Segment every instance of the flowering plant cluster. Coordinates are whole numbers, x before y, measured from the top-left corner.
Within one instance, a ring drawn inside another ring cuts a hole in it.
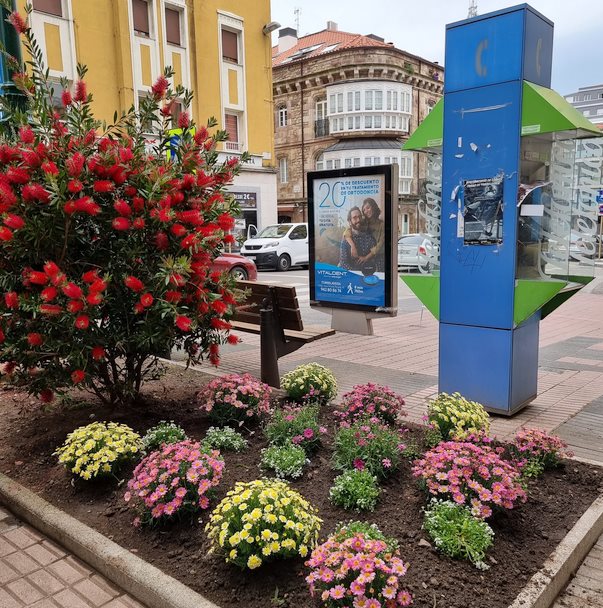
[[[133,459],[142,449],[142,443],[139,435],[126,425],[112,422],[96,422],[76,429],[68,435],[65,443],[53,453],[59,457],[59,462],[64,465],[70,471],[85,480],[116,473],[123,464]]]
[[[136,526],[150,523],[184,513],[193,513],[200,509],[208,509],[211,492],[220,482],[224,468],[224,463],[218,451],[204,452],[200,444],[187,440],[177,443],[163,445],[161,449],[146,456],[135,468],[132,479],[128,483],[128,490],[123,497],[127,502],[131,502],[141,514],[133,521]]]
[[[395,424],[398,418],[404,415],[404,399],[387,386],[382,386],[371,383],[353,386],[353,390],[344,394],[342,400],[342,410],[334,413],[340,420],[352,423],[359,419],[367,417],[376,417],[388,424]]]
[[[142,440],[144,450],[147,454],[156,450],[160,449],[163,444],[171,444],[186,440],[187,438],[185,431],[173,422],[160,421],[157,425],[149,429],[143,437]]]
[[[321,403],[326,403],[333,399],[337,393],[337,382],[335,377],[329,369],[317,363],[309,363],[297,367],[283,376],[281,380],[281,388],[286,391],[288,396],[293,400],[299,402],[308,402],[315,401]]]
[[[318,517],[316,509],[284,481],[271,479],[260,479],[248,483],[238,482],[214,510],[206,527],[208,535],[214,546],[222,549],[226,555],[226,562],[235,564],[242,568],[254,569],[271,560],[298,556],[305,557],[317,542],[322,520]]]
[[[306,578],[312,595],[319,595],[323,606],[327,608],[392,608],[409,606],[412,602],[412,595],[400,586],[409,566],[403,561],[395,544],[377,529],[366,524],[355,523],[341,528],[313,551],[306,564],[312,570]]]
[[[467,559],[480,569],[485,570],[490,568],[485,562],[486,551],[493,543],[494,532],[486,522],[473,516],[469,508],[447,500],[432,499],[425,513],[424,528],[434,541],[436,546],[439,550],[453,558]]]
[[[451,394],[442,393],[429,403],[427,421],[438,430],[442,440],[446,441],[450,440],[463,441],[470,435],[488,435],[490,426],[489,415],[481,404],[467,400],[458,393]]]
[[[542,430],[522,428],[516,435],[513,442],[510,447],[511,454],[518,460],[526,460],[522,467],[525,476],[526,469],[530,471],[532,475],[538,475],[544,470],[558,466],[562,458],[568,458],[573,456],[572,452],[567,450],[567,443],[557,436],[551,435]]]
[[[282,445],[272,445],[262,450],[261,456],[260,467],[265,470],[273,470],[277,478],[286,478],[295,479],[302,476],[304,467],[309,461],[303,448],[290,442]]]
[[[318,421],[319,409],[318,405],[314,404],[299,407],[293,406],[288,406],[282,409],[277,409],[269,422],[265,427],[264,432],[270,443],[274,445],[283,445],[290,442],[301,447],[308,453],[318,448],[322,434],[326,433],[326,428],[320,426]]]
[[[9,127],[0,136],[0,341],[0,363],[33,393],[50,402],[56,392],[78,385],[110,403],[129,403],[138,397],[143,381],[159,373],[157,355],[174,347],[183,349],[192,364],[205,359],[218,364],[220,343],[238,340],[229,334],[235,297],[234,280],[226,274],[211,272],[211,264],[223,244],[235,240],[231,233],[237,207],[225,189],[240,168],[237,158],[218,165],[216,147],[227,136],[224,131],[209,132],[218,124],[212,119],[207,126],[194,126],[187,109],[176,119],[171,116],[177,99],[188,109],[193,96],[181,86],[171,87],[169,67],[158,79],[138,109],[107,128],[93,118],[92,97],[85,84],[86,67],[78,66],[76,83],[61,81],[61,106],[57,110],[43,56],[26,19],[14,12],[11,19],[26,50],[27,64],[8,57],[10,69],[27,105],[26,110],[10,107],[12,96],[0,96],[1,109]],[[177,126],[182,130],[177,146],[172,143],[168,130]],[[145,133],[152,130],[157,143],[151,146]]]
[[[527,496],[520,483],[520,469],[503,459],[501,455],[502,449],[494,449],[486,445],[480,446],[466,442],[443,442],[426,453],[423,458],[414,462],[413,475],[422,479],[430,493],[436,496],[451,497],[456,504],[470,506],[472,515],[484,519],[490,516],[494,507],[511,509],[519,502],[526,502]]]
[[[211,419],[220,424],[231,422],[237,422],[241,424],[246,420],[257,418],[270,414],[272,410],[271,401],[271,390],[269,386],[246,372],[244,375],[230,374],[211,380],[198,394],[198,401],[200,408],[208,413]]]
[[[360,510],[372,511],[375,509],[380,493],[380,489],[377,482],[377,478],[368,471],[355,469],[347,471],[335,478],[333,485],[330,490],[329,496],[332,503],[347,510],[351,510],[362,511]]]
[[[401,459],[401,452],[405,447],[398,432],[384,425],[376,417],[369,420],[362,420],[349,425],[345,422],[336,434],[334,442],[333,465],[336,470],[366,470],[379,478],[383,478],[394,472],[399,466]]]
[[[215,449],[223,451],[229,451],[240,452],[244,450],[248,447],[248,442],[242,435],[230,427],[226,426],[221,428],[211,427],[207,430],[205,437],[202,442],[203,446],[208,449]]]

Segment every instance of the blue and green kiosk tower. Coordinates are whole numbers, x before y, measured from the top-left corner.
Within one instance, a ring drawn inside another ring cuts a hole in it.
[[[509,415],[528,404],[537,394],[539,326],[541,319],[588,282],[592,271],[587,265],[595,248],[596,220],[595,190],[585,184],[576,189],[576,170],[582,157],[579,140],[601,132],[550,88],[553,35],[553,22],[525,4],[447,25],[444,97],[405,145],[403,149],[427,151],[428,176],[423,203],[432,245],[422,274],[404,276],[404,280],[439,320],[439,391],[458,392],[485,405],[491,411]]]

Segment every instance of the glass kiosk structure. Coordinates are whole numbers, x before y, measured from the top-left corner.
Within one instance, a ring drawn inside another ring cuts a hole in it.
[[[448,25],[446,35],[446,69],[444,97],[403,147],[427,152],[427,181],[421,210],[432,242],[424,267],[436,271],[402,278],[440,322],[439,351],[439,391],[457,392],[497,413],[510,415],[528,404],[537,394],[539,321],[593,278],[597,224],[596,207],[597,168],[590,151],[599,144],[581,139],[601,135],[597,128],[550,88],[553,23],[525,4]]]

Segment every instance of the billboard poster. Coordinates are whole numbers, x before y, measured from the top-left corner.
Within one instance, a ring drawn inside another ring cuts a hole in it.
[[[502,243],[503,237],[503,174],[488,178],[463,181],[464,203],[463,215],[464,231],[464,243],[484,245]]]
[[[398,165],[315,172],[308,175],[310,242],[310,298],[313,305],[358,309],[392,314],[392,282],[394,263],[392,256],[392,236],[397,239],[397,231],[394,225],[397,214],[392,212],[392,174]]]

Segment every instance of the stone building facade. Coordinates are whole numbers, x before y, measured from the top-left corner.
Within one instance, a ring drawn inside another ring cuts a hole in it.
[[[297,39],[294,30],[287,28],[280,31],[279,46],[273,48],[273,86],[275,133],[275,152],[278,174],[278,221],[307,221],[306,173],[313,170],[398,163],[400,171],[399,198],[399,232],[406,233],[421,231],[423,227],[418,214],[418,202],[425,173],[424,160],[414,153],[401,151],[401,146],[443,94],[443,68],[437,64],[398,49],[374,35],[365,36],[338,31],[331,21],[326,30]]]

